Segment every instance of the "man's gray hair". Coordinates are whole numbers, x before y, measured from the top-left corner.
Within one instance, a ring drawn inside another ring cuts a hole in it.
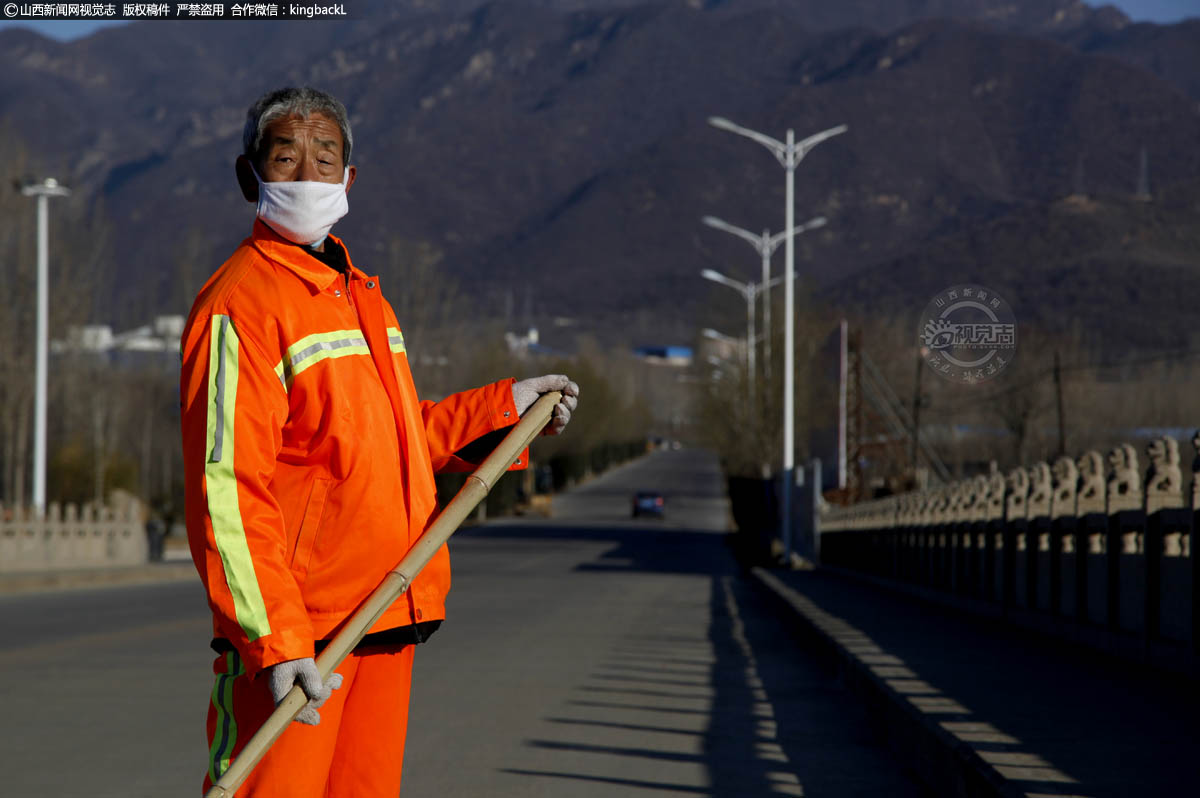
[[[339,126],[343,139],[343,167],[348,166],[352,149],[353,139],[345,108],[340,101],[328,93],[309,87],[300,88],[288,87],[269,92],[258,99],[248,110],[243,136],[244,153],[252,164],[258,165],[265,130],[274,120],[299,116],[306,119],[314,112],[328,117]]]

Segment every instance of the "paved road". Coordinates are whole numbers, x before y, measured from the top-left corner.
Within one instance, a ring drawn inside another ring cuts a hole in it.
[[[196,795],[206,756],[203,720],[211,684],[211,660],[207,647],[212,623],[198,581],[0,597],[0,701],[6,721],[0,729],[0,765],[4,783],[0,793],[25,798],[71,796],[141,796]]]
[[[917,796],[923,794],[886,752],[825,663],[812,661],[737,571],[722,540],[726,511],[712,458],[686,451],[662,452],[613,472],[556,501],[553,520],[509,520],[462,532],[451,544],[456,577],[446,626],[418,652],[404,793],[409,797],[600,796]],[[8,718],[0,733],[5,794],[28,796],[195,796],[206,756],[201,723],[210,687],[207,614],[197,583],[187,583],[0,597],[0,697]],[[660,488],[667,496],[668,516],[663,522],[629,519],[629,496],[636,487]]]

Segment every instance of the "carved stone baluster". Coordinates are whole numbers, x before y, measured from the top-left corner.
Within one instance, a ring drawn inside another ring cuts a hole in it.
[[[993,460],[989,465],[987,505],[985,515],[985,520],[990,521],[1001,520],[1004,516],[1006,484],[1004,476],[999,470],[997,462]]]
[[[1191,485],[1192,495],[1192,505],[1193,509],[1200,510],[1200,428],[1193,434],[1192,443],[1195,453],[1192,462],[1192,481]]]
[[[1052,480],[1049,465],[1042,460],[1029,468],[1030,488],[1027,508],[1029,519],[1049,516],[1052,492]]]
[[[1174,438],[1164,436],[1153,441],[1147,446],[1147,454],[1150,460],[1150,465],[1145,484],[1145,494],[1146,510],[1148,514],[1159,510],[1180,508],[1184,506],[1179,446]]]
[[[1071,458],[1063,456],[1057,459],[1052,470],[1054,480],[1050,515],[1052,519],[1074,516],[1077,510],[1076,503],[1078,480],[1078,471],[1075,463]]]
[[[1143,504],[1142,483],[1136,451],[1131,444],[1121,444],[1113,449],[1109,456],[1110,473],[1107,488],[1107,509],[1110,514],[1121,511],[1142,509]]]
[[[1028,494],[1030,486],[1028,472],[1024,469],[1018,468],[1009,472],[1006,481],[1007,490],[1006,495],[1005,517],[1008,521],[1023,520],[1028,517]]]
[[[1082,454],[1077,462],[1079,481],[1077,493],[1077,513],[1082,516],[1091,513],[1104,513],[1106,509],[1106,489],[1103,458],[1099,452],[1092,450]]]

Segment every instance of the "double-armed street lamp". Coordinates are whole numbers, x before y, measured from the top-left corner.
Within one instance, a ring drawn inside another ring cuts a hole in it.
[[[747,326],[746,347],[749,405],[752,412],[754,407],[754,389],[756,373],[755,351],[756,332],[756,300],[759,293],[768,290],[771,286],[779,283],[782,278],[778,277],[760,284],[755,282],[743,283],[728,277],[711,269],[705,269],[700,272],[702,277],[734,289],[743,296],[747,304]],[[711,331],[706,330],[703,334],[707,335]]]
[[[33,507],[39,517],[43,515],[46,507],[46,458],[48,335],[48,202],[50,197],[62,197],[70,195],[70,189],[60,185],[54,178],[47,178],[40,183],[33,183],[22,186],[20,190],[24,196],[37,196],[37,303],[36,328],[35,385],[34,463],[33,480]]]
[[[712,328],[703,328],[700,333],[703,337],[718,341],[734,347],[740,346],[741,342],[738,338],[724,334]]]
[[[771,331],[770,276],[770,263],[772,255],[788,234],[783,232],[773,235],[766,229],[759,236],[746,229],[733,225],[711,215],[702,218],[702,222],[708,226],[737,236],[749,242],[760,255],[762,268],[763,302],[764,374],[769,376],[771,359]],[[793,236],[825,225],[827,220],[823,217],[816,217],[793,229]]]
[[[748,138],[764,146],[775,156],[786,172],[785,223],[785,321],[783,443],[781,522],[785,558],[791,559],[791,495],[794,483],[794,280],[794,171],[805,156],[821,142],[845,132],[848,128],[845,124],[827,129],[796,142],[793,129],[788,128],[785,143],[721,117],[710,117],[708,121],[713,126]]]

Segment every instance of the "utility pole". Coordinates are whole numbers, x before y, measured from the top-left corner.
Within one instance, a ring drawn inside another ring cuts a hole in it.
[[[70,190],[61,185],[53,178],[46,178],[42,183],[24,185],[21,189],[23,196],[37,196],[37,305],[36,328],[35,383],[35,408],[33,494],[33,507],[38,517],[42,517],[46,507],[46,459],[47,389],[48,357],[48,198],[53,197],[62,197],[70,194]]]
[[[1064,456],[1066,452],[1065,433],[1064,405],[1059,354],[1057,350],[1054,352],[1053,371],[1056,396],[1058,444],[1057,451],[1059,457]]]
[[[915,477],[918,467],[920,423],[920,411],[922,404],[921,383],[924,370],[924,361],[918,349],[916,360],[916,370],[913,400],[913,425],[911,449],[911,466]]]

